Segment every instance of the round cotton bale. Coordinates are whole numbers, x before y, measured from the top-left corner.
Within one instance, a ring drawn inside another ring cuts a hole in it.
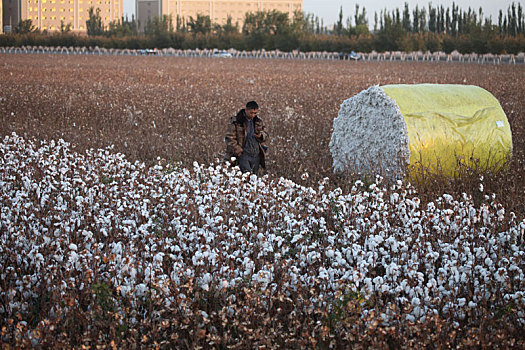
[[[382,174],[391,179],[405,176],[407,169],[421,168],[432,173],[454,176],[462,165],[484,169],[499,169],[512,154],[512,138],[510,126],[506,116],[498,101],[491,93],[477,86],[458,85],[420,84],[418,85],[397,85],[373,86],[344,101],[341,105],[338,116],[334,120],[330,147],[335,172],[351,171],[369,174]]]

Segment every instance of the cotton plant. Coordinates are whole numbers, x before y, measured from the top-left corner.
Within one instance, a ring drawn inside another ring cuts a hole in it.
[[[125,313],[126,308],[118,300],[127,300],[134,307],[150,297],[161,301],[166,308],[179,307],[185,314],[193,312],[182,287],[190,285],[203,293],[219,292],[234,300],[240,288],[255,288],[263,294],[281,292],[291,297],[299,290],[315,290],[311,305],[321,304],[330,309],[335,301],[349,295],[357,296],[365,318],[380,304],[392,306],[380,316],[385,324],[393,323],[400,318],[415,322],[437,314],[459,321],[476,315],[481,305],[496,311],[511,304],[516,309],[518,322],[524,323],[525,289],[523,236],[525,224],[490,197],[477,207],[467,194],[458,199],[446,194],[423,205],[412,186],[401,181],[387,185],[379,175],[369,186],[357,180],[348,193],[331,188],[326,178],[313,187],[306,187],[284,178],[243,174],[236,168],[219,164],[205,165],[194,163],[192,170],[172,165],[160,159],[152,166],[130,161],[111,149],[74,152],[69,144],[61,140],[38,143],[13,134],[4,138],[0,146],[1,163],[0,177],[1,205],[0,270],[5,286],[0,292],[0,297],[8,302],[0,306],[0,314],[7,319],[18,313],[27,315],[34,300],[45,293],[58,293],[68,300],[66,304],[54,306],[46,317],[56,316],[79,303],[74,292],[106,285],[119,293],[111,299],[117,313]]]

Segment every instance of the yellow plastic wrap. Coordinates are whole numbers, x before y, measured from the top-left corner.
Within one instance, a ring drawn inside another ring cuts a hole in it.
[[[489,92],[477,86],[461,85],[422,84],[418,85],[387,85],[381,87],[389,97],[393,99],[398,105],[407,125],[410,155],[409,164],[417,168],[422,166],[431,171],[452,176],[456,173],[460,164],[479,167],[483,169],[498,169],[502,167],[512,152],[512,134],[507,118],[497,99]]]

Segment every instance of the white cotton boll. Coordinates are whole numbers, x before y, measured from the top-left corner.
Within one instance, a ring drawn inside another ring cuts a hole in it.
[[[354,270],[352,276],[351,280],[352,280],[357,287],[360,285],[361,280],[363,276],[358,272]]]
[[[199,285],[203,290],[208,291],[209,289],[209,283],[210,283],[212,279],[212,275],[209,273],[205,273],[201,278],[199,281]]]
[[[158,265],[162,265],[163,261],[163,259],[165,255],[163,252],[161,252],[157,253],[154,257],[154,262],[158,264]]]
[[[78,261],[78,255],[75,251],[71,251],[70,254],[68,262],[74,266],[75,266],[77,261]]]
[[[122,242],[119,242],[115,243],[112,249],[112,253],[116,254],[117,255],[122,255],[123,249],[123,247]]]
[[[365,278],[364,281],[363,281],[366,287],[367,292],[372,292],[373,290],[372,279],[370,278]]]
[[[416,318],[421,317],[423,314],[424,313],[422,308],[419,306],[414,306],[412,313]]]
[[[523,300],[525,295],[525,292],[521,291],[519,291],[514,294],[513,298],[517,300]]]
[[[145,296],[144,295],[148,288],[146,284],[142,283],[140,284],[138,284],[135,288],[135,295],[139,297]]]
[[[326,257],[330,259],[334,257],[335,255],[334,251],[332,249],[328,249],[326,252]]]
[[[373,282],[375,286],[375,290],[380,290],[383,283],[384,282],[382,277],[380,276],[373,278]]]
[[[136,227],[136,223],[135,220],[124,220],[123,219],[122,224],[125,225]]]
[[[302,234],[297,234],[295,235],[294,235],[291,242],[292,244],[295,243],[303,238]]]
[[[88,241],[92,239],[93,237],[93,233],[90,231],[84,230],[83,229],[82,234],[85,238],[86,241]]]
[[[393,204],[397,203],[399,200],[399,194],[397,193],[392,193],[390,197],[390,203]]]
[[[47,236],[43,236],[44,244],[46,245],[51,243],[51,238]]]
[[[480,259],[484,259],[487,255],[487,254],[484,248],[482,247],[478,248],[476,248],[474,249],[476,253],[476,257]]]
[[[318,278],[319,277],[321,279],[328,279],[329,277],[329,275],[327,271],[324,267],[321,267],[319,270]]]
[[[502,208],[501,209],[497,211],[498,221],[500,221],[500,222],[504,220],[505,210],[506,209]]]
[[[120,288],[120,292],[121,296],[127,296],[130,291],[131,291],[131,287],[126,285],[121,285]]]
[[[262,270],[252,276],[252,280],[261,284],[261,289],[266,289],[269,283],[271,282],[272,278],[272,273],[266,270]]]
[[[496,281],[503,283],[507,282],[506,281],[507,275],[506,269],[502,267],[496,271],[495,276]]]
[[[464,298],[458,298],[457,301],[457,305],[460,307],[462,307],[466,305],[466,299]]]
[[[203,265],[204,265],[204,261],[202,261],[203,255],[200,251],[197,251],[192,257],[192,262],[194,266]]]
[[[44,262],[44,258],[42,254],[41,253],[37,253],[35,256],[35,262],[36,262],[38,266],[42,263]]]
[[[310,251],[307,255],[307,262],[311,264],[312,264],[318,260],[321,256],[319,252],[315,251]]]
[[[474,309],[478,306],[477,305],[475,302],[471,301],[468,303],[468,307],[472,309]]]
[[[420,272],[417,272],[416,274],[418,282],[421,283],[424,281],[424,274]]]
[[[243,261],[243,266],[245,267],[244,276],[249,275],[252,273],[255,266],[255,264],[250,258],[246,257],[245,257]]]
[[[452,267],[450,272],[452,280],[451,278],[450,283],[455,282],[453,283],[458,284],[460,281],[460,274],[456,267]]]
[[[135,279],[137,273],[137,271],[135,267],[131,267],[129,271],[130,277],[132,280],[136,280]]]
[[[433,278],[431,278],[427,283],[427,288],[432,289],[436,287],[437,287],[437,281]]]
[[[76,244],[71,243],[69,246],[69,249],[73,251],[77,251],[77,249],[78,249]]]
[[[337,266],[344,266],[342,267],[348,266],[347,262],[346,261],[342,256],[340,252],[337,252],[336,257]]]

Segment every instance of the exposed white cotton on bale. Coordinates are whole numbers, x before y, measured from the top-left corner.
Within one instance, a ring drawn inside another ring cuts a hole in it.
[[[470,85],[436,84],[416,84],[414,85],[398,85],[374,86],[343,102],[334,124],[330,147],[333,158],[333,165],[336,172],[347,170],[372,175],[381,174],[391,179],[402,177],[408,171],[417,176],[419,170],[427,172],[455,177],[462,168],[476,167],[480,170],[498,171],[507,163],[512,153],[512,135],[509,122],[498,100],[489,92],[479,87]]]
[[[410,155],[407,128],[404,118],[396,102],[391,98],[378,86],[373,86],[346,100],[342,103],[338,114],[333,123],[333,132],[329,146],[332,154],[334,171],[340,172],[348,168],[360,172],[372,174],[382,172],[386,172],[390,177],[394,177],[398,174],[404,174],[405,169],[408,164]]]

